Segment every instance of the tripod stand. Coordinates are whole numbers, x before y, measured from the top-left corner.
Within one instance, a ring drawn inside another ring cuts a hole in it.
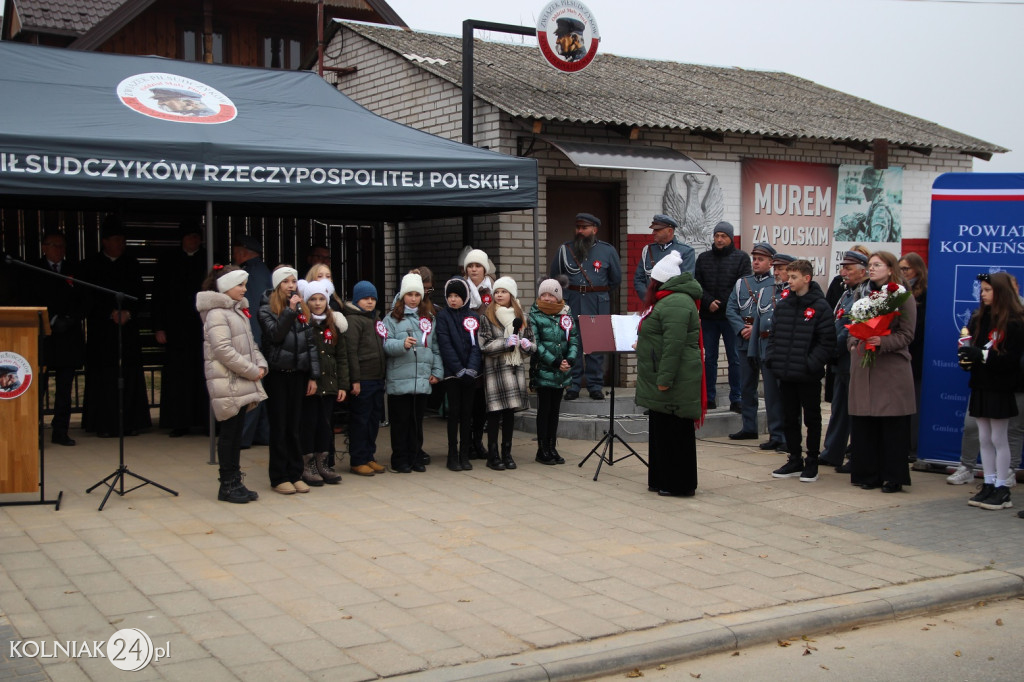
[[[152,485],[178,497],[178,492],[130,471],[125,463],[124,454],[124,386],[123,363],[123,300],[137,301],[137,298],[119,291],[115,291],[84,282],[78,282],[93,288],[113,295],[115,299],[118,319],[117,330],[118,364],[117,390],[118,394],[117,409],[118,413],[119,465],[115,471],[86,490],[87,495],[101,485],[105,485],[109,488],[97,510],[102,511],[112,492],[116,492],[120,496],[146,485]],[[125,476],[130,476],[142,482],[130,488],[125,491]]]
[[[614,377],[618,377],[619,359],[618,353],[612,351],[612,371],[613,381],[611,382],[610,393],[609,425],[603,436],[578,465],[580,469],[592,455],[597,454],[600,460],[592,480],[597,481],[601,468],[605,464],[612,465],[635,455],[645,466],[649,465],[631,446],[616,433],[615,412],[615,384]],[[614,448],[616,440],[630,452],[618,458],[614,457]]]
[[[596,481],[604,464],[612,465],[634,455],[647,467],[647,462],[624,440],[616,433],[615,412],[615,380],[618,376],[619,368],[619,353],[624,351],[619,351],[616,341],[612,315],[579,315],[579,329],[584,352],[588,354],[597,353],[609,353],[612,359],[612,376],[609,415],[609,425],[604,435],[578,465],[581,468],[592,455],[597,454],[600,460],[593,479]],[[617,459],[614,455],[614,445],[616,440],[630,452]]]

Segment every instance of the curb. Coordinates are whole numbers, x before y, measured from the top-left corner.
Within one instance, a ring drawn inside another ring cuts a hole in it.
[[[391,678],[411,682],[541,682],[578,680],[747,647],[775,640],[897,619],[974,603],[981,600],[1004,599],[1024,594],[1024,577],[1001,571],[982,570],[976,572],[818,599],[757,610],[711,617],[583,642],[456,666],[425,671]]]

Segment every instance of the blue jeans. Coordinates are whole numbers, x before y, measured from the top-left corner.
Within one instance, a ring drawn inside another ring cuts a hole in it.
[[[729,403],[740,402],[741,398],[741,386],[739,360],[737,351],[736,334],[727,320],[702,319],[701,323],[705,353],[705,373],[708,401],[716,401],[716,388],[720,339],[724,341],[728,366]]]
[[[385,384],[384,380],[362,380],[360,384],[360,392],[358,396],[349,396],[347,401],[349,409],[349,443],[351,466],[357,466],[375,459],[376,443],[380,424],[384,418],[384,400]]]

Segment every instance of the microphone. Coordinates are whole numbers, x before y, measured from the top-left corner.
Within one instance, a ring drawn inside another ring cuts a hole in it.
[[[523,318],[516,317],[513,322],[513,333],[517,336],[523,325]]]

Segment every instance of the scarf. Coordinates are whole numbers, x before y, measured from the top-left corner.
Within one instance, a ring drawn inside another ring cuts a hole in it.
[[[326,314],[320,315],[315,314],[311,314],[312,319],[317,322],[322,322],[327,319],[326,318]]]
[[[506,339],[513,334],[513,324],[516,316],[515,309],[511,306],[495,306],[495,316],[504,329],[503,335]],[[512,366],[520,366],[522,363],[522,357],[518,345],[506,355],[506,364]]]
[[[485,276],[479,286],[475,285],[468,276],[465,280],[469,294],[470,300],[469,307],[475,310],[479,310],[484,305],[482,299],[480,291],[484,290],[490,293],[493,287],[493,282],[489,276]]]
[[[554,303],[550,302],[538,301],[536,303],[538,310],[547,315],[557,315],[562,313],[565,306],[564,301],[559,301]]]

